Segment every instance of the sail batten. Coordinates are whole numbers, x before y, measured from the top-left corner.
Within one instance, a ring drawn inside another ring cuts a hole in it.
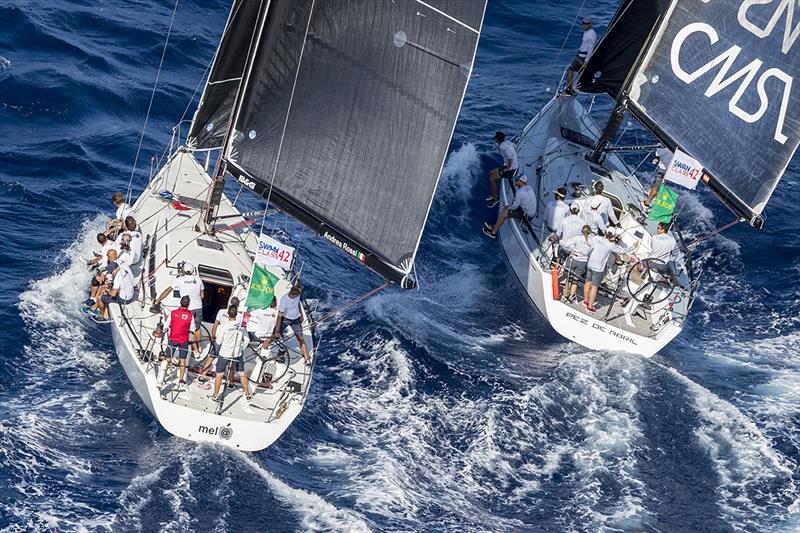
[[[475,27],[482,24],[485,0],[392,1],[298,0],[290,3],[273,2],[267,14],[250,75],[247,79],[226,156],[231,173],[240,181],[335,244],[387,278],[398,281],[410,273],[472,67],[479,37]]]

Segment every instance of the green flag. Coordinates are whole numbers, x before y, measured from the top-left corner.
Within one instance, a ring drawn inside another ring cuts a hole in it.
[[[648,219],[661,222],[668,223],[671,221],[678,197],[677,193],[662,183],[657,194],[653,199],[651,209],[649,213]]]
[[[258,264],[254,264],[250,285],[247,296],[246,304],[249,310],[261,309],[268,308],[274,299],[274,288],[279,279],[278,277],[274,275]]]

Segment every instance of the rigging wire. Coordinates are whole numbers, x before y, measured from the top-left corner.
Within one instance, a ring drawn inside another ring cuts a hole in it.
[[[129,204],[132,190],[132,184],[141,150],[146,129],[151,111],[164,61],[174,23],[177,10],[180,0],[175,0],[170,22],[164,44],[156,77],[151,94],[145,118],[133,164],[126,196],[126,200]]]

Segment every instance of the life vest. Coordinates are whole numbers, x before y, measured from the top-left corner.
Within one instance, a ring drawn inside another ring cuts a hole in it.
[[[192,319],[192,314],[188,309],[180,308],[172,311],[170,318],[170,327],[169,340],[170,340],[177,344],[184,344],[188,342],[189,338],[190,330]]]

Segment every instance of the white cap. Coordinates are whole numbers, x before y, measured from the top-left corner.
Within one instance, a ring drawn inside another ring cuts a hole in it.
[[[527,183],[528,179],[526,175],[523,174],[518,176],[515,179],[515,181],[521,181]]]
[[[182,266],[182,270],[185,274],[190,275],[194,275],[196,272],[195,266],[188,262],[184,262]]]
[[[589,16],[585,16],[583,19],[583,23],[586,24],[591,24],[592,22],[591,18]]]

